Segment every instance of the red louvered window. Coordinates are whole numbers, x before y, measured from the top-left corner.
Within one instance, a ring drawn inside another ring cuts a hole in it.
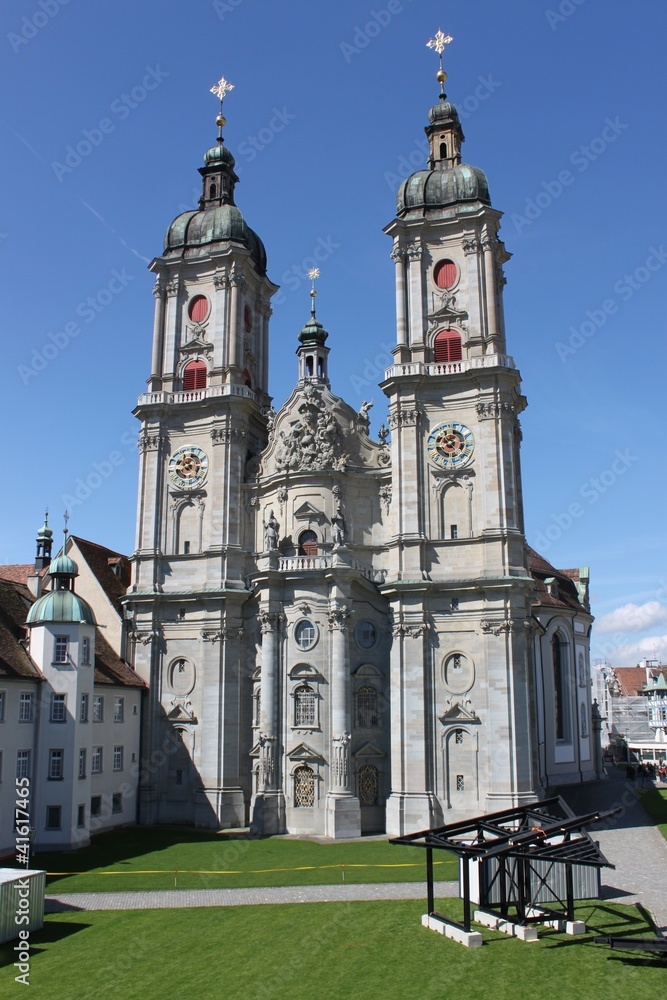
[[[199,295],[194,297],[190,303],[188,313],[191,320],[196,323],[201,323],[206,319],[209,308],[209,303],[207,297],[203,295]]]
[[[434,358],[435,362],[443,362],[458,361],[462,359],[462,347],[460,335],[449,329],[440,331],[435,337],[434,348]]]
[[[435,284],[440,288],[450,288],[456,283],[458,276],[458,270],[456,264],[450,260],[441,260],[435,266],[433,276]]]
[[[202,361],[191,361],[186,365],[183,375],[183,391],[191,391],[205,389],[207,384],[207,369],[206,364]]]

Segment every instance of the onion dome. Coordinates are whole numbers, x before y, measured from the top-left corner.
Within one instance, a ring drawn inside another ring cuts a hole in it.
[[[37,536],[37,540],[44,540],[51,539],[53,535],[53,532],[48,525],[48,521],[45,516],[45,521],[41,528],[38,531]]]
[[[199,169],[203,184],[198,210],[187,211],[176,217],[165,233],[163,256],[191,258],[205,255],[216,249],[217,244],[237,243],[247,248],[259,274],[266,274],[266,253],[263,243],[254,231],[246,224],[240,211],[234,202],[234,191],[239,179],[234,169],[235,160],[231,152],[224,144],[222,131],[225,119],[220,112],[217,118],[218,136],[216,145],[209,148],[204,155],[204,166]]]
[[[40,597],[30,608],[25,624],[31,626],[53,622],[72,623],[79,623],[97,626],[94,613],[88,602],[74,592],[74,580],[78,575],[78,567],[75,561],[64,553],[52,560],[48,571],[53,580],[53,589]]]

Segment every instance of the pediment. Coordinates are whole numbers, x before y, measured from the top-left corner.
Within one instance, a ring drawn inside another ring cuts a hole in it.
[[[260,747],[258,742],[253,745],[253,746],[249,752],[249,756],[252,758],[259,758],[260,754]]]
[[[321,673],[311,664],[303,663],[299,663],[292,668],[289,673],[290,680],[310,680],[315,682],[323,680]]]
[[[294,513],[294,518],[300,520],[317,521],[319,524],[326,520],[325,514],[308,501],[305,501]]]
[[[305,761],[311,763],[316,763],[320,764],[324,763],[324,757],[304,742],[302,742],[286,754],[287,758],[292,761]]]
[[[192,723],[196,724],[198,720],[192,711],[187,708],[181,703],[175,703],[173,707],[167,715],[168,721],[175,722]]]
[[[440,718],[442,725],[450,725],[458,723],[479,724],[480,721],[474,711],[464,708],[459,702],[455,702]]]
[[[364,744],[364,745],[354,752],[352,756],[356,758],[383,758],[387,755],[373,743],[369,741]]]
[[[194,335],[188,342],[181,346],[179,350],[181,354],[202,353],[209,353],[213,348],[213,344],[205,339],[203,332],[195,331]]]

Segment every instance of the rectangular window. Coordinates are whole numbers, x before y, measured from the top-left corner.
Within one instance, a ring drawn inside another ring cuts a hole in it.
[[[459,599],[454,597],[451,601],[451,607],[452,611],[458,611],[459,609]]]
[[[175,783],[178,787],[183,785],[183,769],[176,769]]]
[[[114,722],[118,723],[122,723],[124,720],[124,697],[115,697],[114,702]]]
[[[123,770],[123,762],[124,750],[123,746],[114,746],[113,751],[113,771],[119,771]]]
[[[19,722],[33,722],[33,693],[21,692],[19,696]]]
[[[464,775],[458,774],[456,776],[456,791],[462,792],[465,790]]]
[[[104,700],[103,696],[95,695],[93,698],[93,722],[102,722],[104,713]]]
[[[68,662],[68,658],[69,636],[55,636],[54,663],[63,664]]]
[[[458,527],[455,523],[450,526],[450,538],[453,539],[457,539],[458,537]]]
[[[5,700],[5,692],[0,690],[0,723],[4,722]]]
[[[81,694],[79,721],[83,723],[88,722],[89,701],[89,697],[87,693]]]
[[[183,553],[185,554],[189,554],[190,552],[190,542],[188,541],[184,541],[183,544]]]
[[[91,767],[91,774],[97,774],[102,772],[103,764],[103,748],[100,746],[92,748]]]
[[[90,639],[87,637],[83,637],[82,642],[81,661],[82,665],[90,665]]]
[[[61,806],[57,805],[58,806],[47,806],[46,821],[46,830],[57,830],[61,829]]]
[[[85,825],[85,807],[83,804],[79,804],[77,811],[77,827],[82,829]]]
[[[31,778],[31,750],[17,750],[16,778]]]
[[[112,813],[117,814],[122,812],[122,797],[121,793],[112,793]]]
[[[91,817],[96,817],[100,815],[102,810],[102,801],[101,796],[95,796],[91,798],[91,805],[90,809]]]
[[[60,694],[53,692],[51,698],[51,706],[50,721],[54,723],[66,722],[66,694]]]
[[[81,748],[79,752],[79,771],[78,775],[80,779],[84,779],[86,777],[87,753],[86,748]]]
[[[63,780],[63,765],[64,751],[61,749],[53,749],[49,751],[48,780]]]

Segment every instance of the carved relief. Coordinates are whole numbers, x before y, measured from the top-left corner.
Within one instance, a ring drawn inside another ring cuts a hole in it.
[[[181,284],[179,276],[174,276],[167,282],[166,287],[166,291],[167,297],[171,298],[177,296],[181,288]]]
[[[331,607],[327,613],[328,626],[330,631],[338,630],[341,631],[346,631],[349,625],[349,620],[352,615],[351,609],[343,605],[336,605]]]
[[[504,414],[511,415],[515,413],[515,407],[510,402],[490,402],[486,403],[481,401],[476,404],[476,411],[479,419],[489,419],[496,418]]]
[[[390,414],[388,418],[389,427],[393,430],[398,427],[415,426],[418,424],[420,413],[416,408],[414,409],[399,409]]]
[[[378,493],[379,493],[380,501],[387,515],[389,512],[392,500],[392,489],[391,485],[380,486]]]
[[[300,418],[294,422],[288,432],[281,431],[277,447],[275,463],[277,470],[319,470],[329,468],[344,470],[350,458],[343,452],[344,438],[339,424],[334,415],[333,410],[327,407],[317,393],[304,391],[305,400],[298,408]]]

